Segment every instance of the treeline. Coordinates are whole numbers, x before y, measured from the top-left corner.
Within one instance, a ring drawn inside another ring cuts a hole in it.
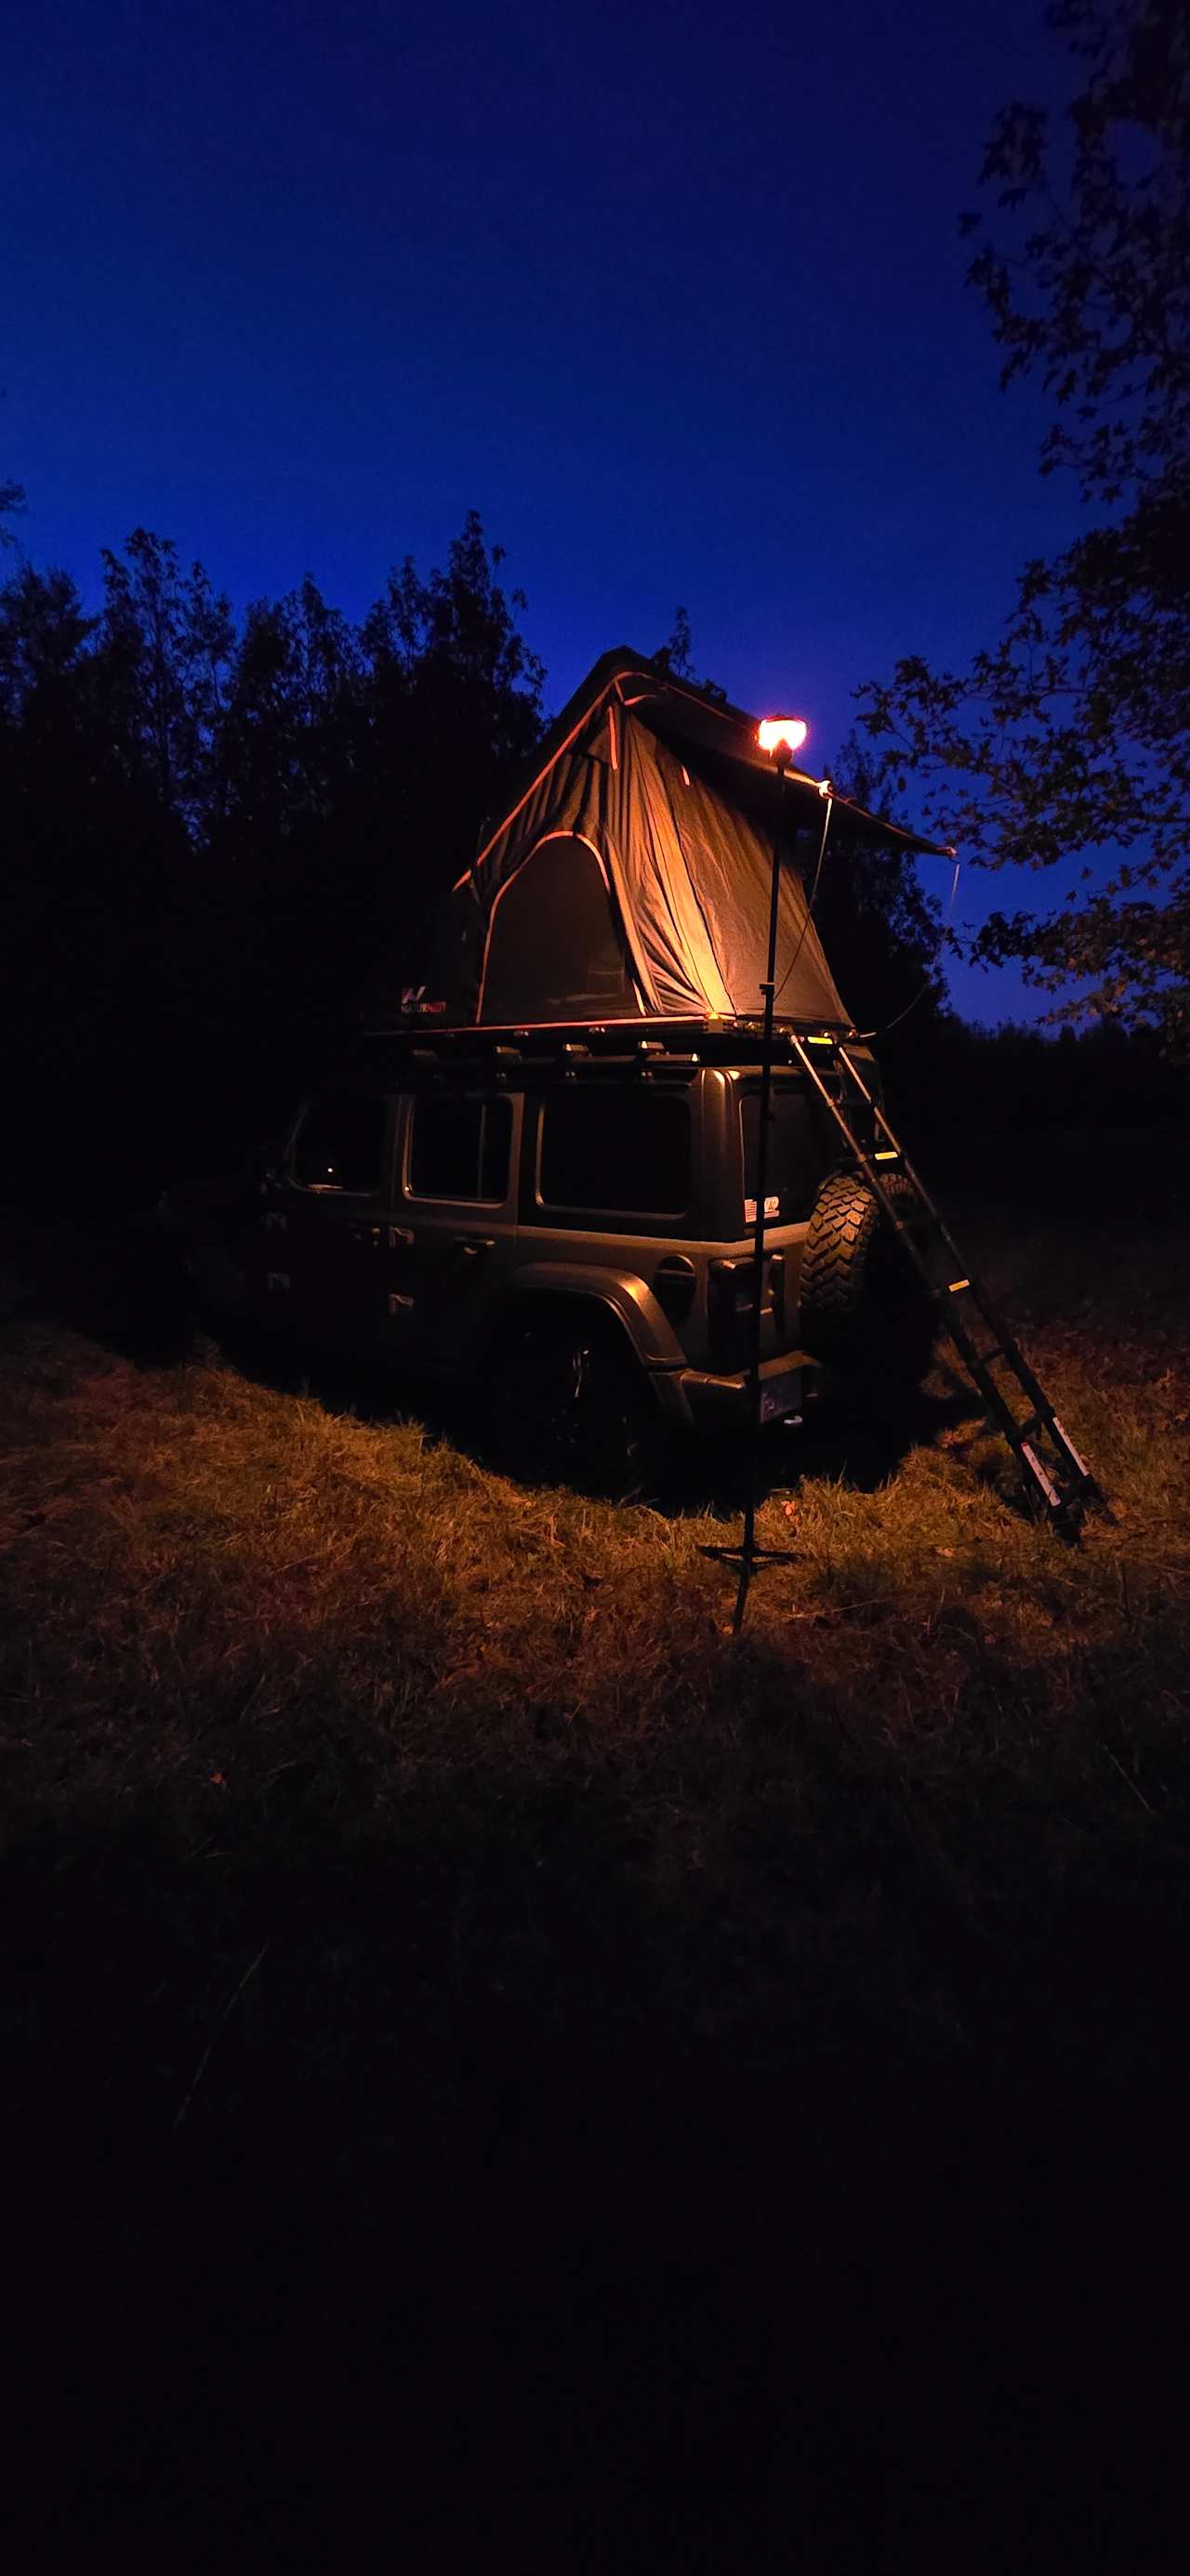
[[[357,995],[381,956],[398,979],[423,967],[439,895],[473,854],[477,828],[541,733],[543,671],[516,627],[520,597],[499,587],[499,557],[472,516],[441,567],[424,577],[406,560],[358,625],[327,604],[312,578],[284,599],[255,602],[240,619],[199,566],[185,571],[172,543],[141,530],[103,561],[103,603],[90,614],[68,574],[19,566],[0,590],[0,935],[5,962],[8,1100],[22,1105],[10,1131],[5,1187],[106,1185],[132,1196],[153,1189],[163,1174],[211,1161],[280,1117],[308,1067],[334,1051],[351,1027]]]
[[[198,565],[186,570],[168,540],[137,530],[121,554],[104,554],[101,604],[87,608],[69,574],[18,564],[0,590],[0,950],[4,963],[3,1049],[10,1114],[1,1193],[148,1199],[171,1174],[219,1165],[277,1126],[306,1076],[345,1044],[379,966],[389,991],[427,970],[437,909],[543,729],[545,673],[519,631],[520,594],[500,587],[500,556],[472,515],[441,567],[424,576],[406,559],[358,624],[327,604],[313,580],[237,615]],[[819,892],[818,920],[840,984],[860,1025],[888,1032],[882,1051],[892,1101],[923,1140],[976,1122],[1006,1127],[1162,1118],[1175,1097],[1154,1045],[1103,1029],[1051,1043],[1030,1032],[967,1029],[945,1007],[936,912],[903,854],[835,841]],[[682,610],[659,662],[689,672],[689,629]]]
[[[887,1038],[880,1051],[891,1101],[922,1148],[940,1146],[950,1160],[952,1148],[971,1138],[1027,1138],[1054,1132],[1155,1129],[1184,1125],[1190,1096],[1185,1070],[1170,1059],[1155,1028],[1128,1029],[1102,1019],[1077,1030],[1067,1024],[1056,1037],[1040,1029],[1010,1023],[995,1028],[968,1023],[948,1011],[911,1016]]]

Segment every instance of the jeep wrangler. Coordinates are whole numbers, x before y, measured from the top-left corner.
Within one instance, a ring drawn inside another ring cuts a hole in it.
[[[274,1164],[245,1186],[198,1184],[166,1194],[161,1214],[182,1250],[200,1299],[216,1317],[245,1319],[327,1352],[472,1384],[485,1395],[502,1457],[515,1472],[544,1471],[604,1490],[628,1491],[648,1478],[659,1436],[744,1428],[749,1418],[748,1356],[754,1285],[755,1178],[761,1093],[761,1032],[755,1024],[651,1021],[643,1025],[442,1029],[361,1040],[355,1060],[304,1100]],[[833,1373],[918,1379],[929,1362],[933,1312],[862,1175],[841,1160],[837,1133],[778,1026],[768,1135],[760,1397],[762,1422],[798,1421]],[[870,1143],[871,1111],[857,1095],[844,1103],[853,1132]],[[870,1055],[856,1045],[866,1084],[877,1079]]]

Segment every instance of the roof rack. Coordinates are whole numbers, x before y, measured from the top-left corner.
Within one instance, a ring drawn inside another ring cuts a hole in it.
[[[643,1077],[689,1071],[699,1064],[760,1064],[764,1024],[759,1016],[575,1021],[546,1024],[427,1027],[425,1020],[361,1031],[360,1043],[374,1062],[377,1055],[416,1074],[475,1072],[505,1080],[513,1074],[556,1069],[571,1077],[632,1071]],[[773,1058],[777,1065],[800,1066],[798,1043],[833,1047],[842,1042],[857,1043],[855,1029],[787,1019],[775,1024]]]

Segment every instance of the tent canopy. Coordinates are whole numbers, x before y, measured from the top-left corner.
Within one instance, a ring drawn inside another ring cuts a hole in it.
[[[452,1021],[504,1025],[624,1018],[738,1016],[756,1012],[765,969],[773,842],[778,834],[785,859],[779,893],[776,1008],[781,1017],[846,1028],[850,1024],[808,911],[803,874],[814,866],[833,789],[797,770],[779,775],[756,743],[754,719],[667,675],[624,648],[603,657],[548,733],[514,803],[454,889],[439,982]],[[925,852],[932,845],[835,797],[850,826]]]

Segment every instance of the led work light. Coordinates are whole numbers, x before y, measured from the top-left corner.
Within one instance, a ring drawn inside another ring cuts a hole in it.
[[[760,721],[757,728],[757,740],[760,749],[771,754],[784,753],[788,758],[801,749],[807,737],[808,725],[804,720],[787,717],[776,717]]]

